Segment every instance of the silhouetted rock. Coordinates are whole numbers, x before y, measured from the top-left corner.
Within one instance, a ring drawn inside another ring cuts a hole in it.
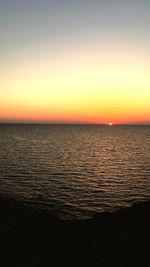
[[[150,215],[150,201],[135,204],[129,208],[124,208],[112,213],[107,213],[95,214],[91,220],[64,221],[59,219],[53,213],[36,210],[32,207],[28,207],[14,200],[0,198],[0,266],[5,267],[11,266],[22,267],[28,267],[65,266],[74,267],[87,266],[92,267],[121,266],[149,266]]]

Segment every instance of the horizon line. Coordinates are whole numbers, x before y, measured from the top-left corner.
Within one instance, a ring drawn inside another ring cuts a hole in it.
[[[107,123],[96,123],[88,122],[90,123],[78,122],[34,122],[28,121],[30,122],[19,122],[21,121],[17,122],[19,121],[8,122],[0,121],[0,125],[5,124],[10,125],[8,124],[13,125],[17,125],[15,124],[20,125],[65,125],[63,126],[68,125],[86,125],[84,126],[88,125],[91,126],[89,125],[98,126],[109,126],[109,122]],[[143,126],[145,125],[150,126],[150,122],[130,122],[126,123],[112,123],[111,127],[112,126],[123,126],[127,125],[131,126],[132,124],[132,126],[137,125],[137,126],[139,125]]]

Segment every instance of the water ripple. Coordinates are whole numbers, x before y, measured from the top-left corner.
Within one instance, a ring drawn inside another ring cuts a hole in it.
[[[37,205],[42,208],[54,210],[59,216],[66,218],[86,218],[99,211],[113,210],[121,206],[129,205],[138,200],[143,200],[150,197],[150,126],[116,126],[112,127],[102,126],[88,126],[34,125],[0,125],[0,181],[1,185],[0,194],[10,195],[33,205]]]

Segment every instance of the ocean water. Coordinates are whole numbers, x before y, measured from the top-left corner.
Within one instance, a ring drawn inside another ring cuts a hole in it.
[[[94,213],[104,211],[112,211],[123,206],[128,206],[137,201],[150,198],[150,126],[105,126],[83,125],[22,125],[0,124],[0,195],[7,196],[20,200],[28,205],[32,205],[38,208],[47,209],[53,211],[60,217],[66,219],[90,218]]]

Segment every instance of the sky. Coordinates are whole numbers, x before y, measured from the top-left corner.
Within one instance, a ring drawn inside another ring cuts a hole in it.
[[[139,123],[150,123],[150,14],[150,0],[144,0],[55,0],[0,0],[0,122],[39,122],[62,123]]]

